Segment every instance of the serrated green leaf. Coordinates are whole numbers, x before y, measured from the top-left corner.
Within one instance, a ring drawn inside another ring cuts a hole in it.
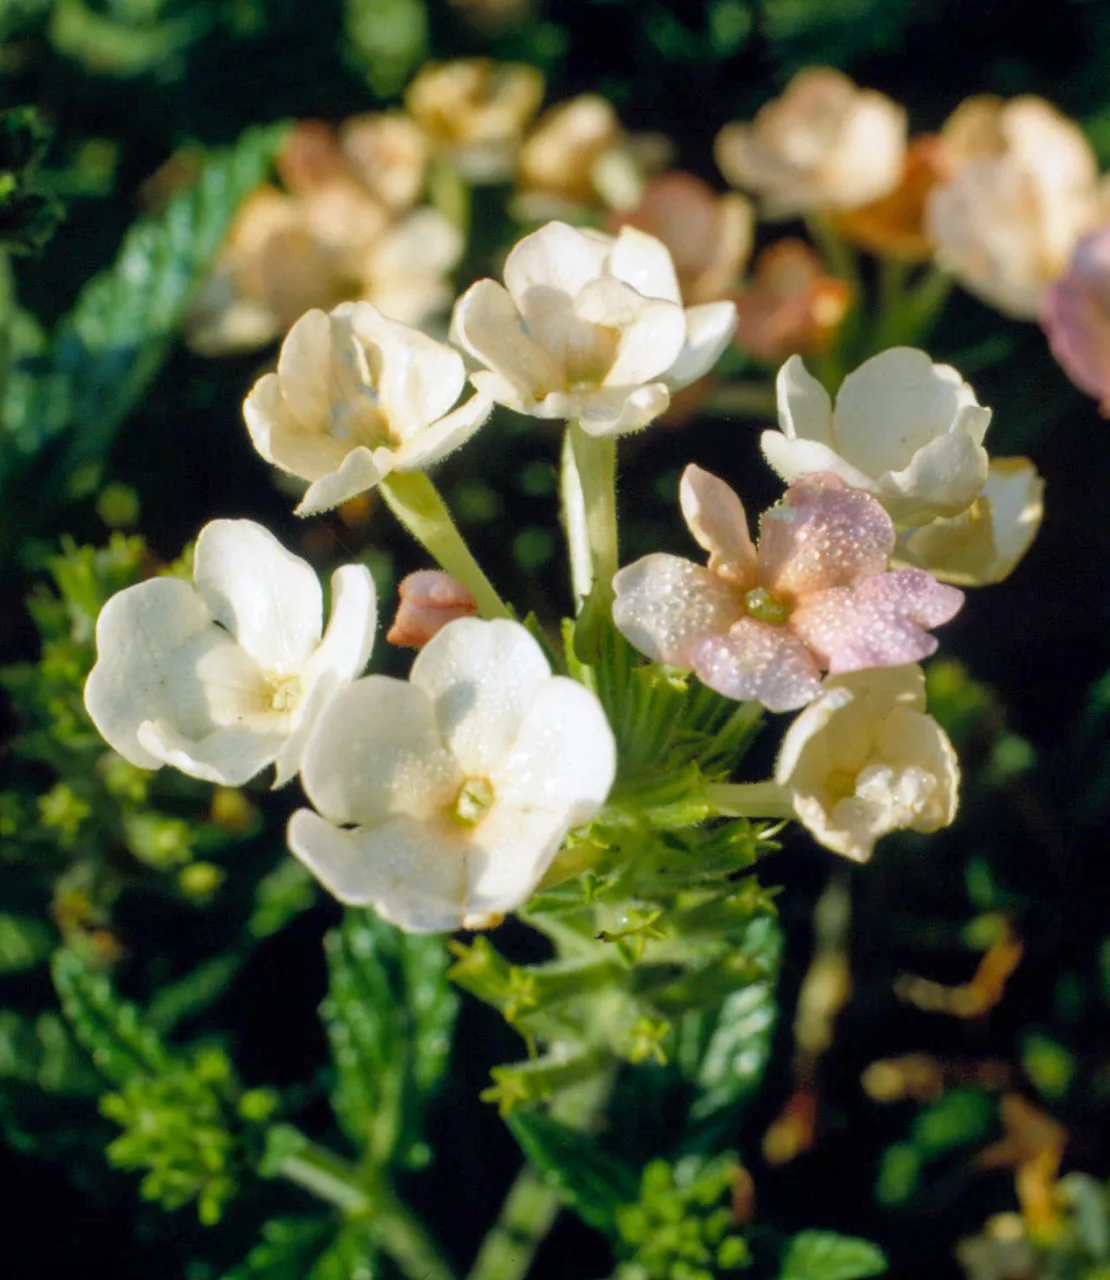
[[[48,1094],[64,1096],[87,1096],[98,1092],[100,1084],[85,1055],[74,1041],[66,1025],[57,1014],[43,1012],[34,1022],[10,1010],[0,1010],[0,1078],[32,1085]]]
[[[57,933],[40,919],[0,913],[0,973],[18,971],[34,967],[48,958],[57,942]]]
[[[506,1122],[526,1157],[586,1224],[611,1236],[616,1234],[617,1211],[624,1205],[636,1203],[639,1197],[639,1178],[637,1173],[588,1135],[572,1129],[540,1110],[512,1111],[506,1118]]]
[[[860,1280],[885,1274],[888,1268],[887,1260],[881,1250],[869,1241],[822,1231],[806,1231],[797,1235],[790,1241],[783,1259],[779,1280]]]
[[[326,939],[330,979],[328,996],[321,1009],[336,1066],[336,1082],[332,1098],[337,1117],[348,1136],[378,1164],[420,1160],[419,1136],[425,1106],[446,1065],[458,1001],[446,978],[447,954],[441,938],[403,934],[367,911],[348,910],[341,926]]]
[[[66,1017],[78,1041],[89,1053],[100,1072],[114,1084],[122,1087],[139,1074],[168,1072],[172,1061],[159,1037],[143,1020],[136,1006],[119,998],[104,975],[92,972],[72,951],[60,950],[54,954],[52,966],[54,982]]]
[[[196,289],[202,282],[243,198],[263,181],[286,129],[282,125],[248,129],[233,148],[211,152],[195,185],[175,197],[162,212],[139,219],[126,234],[115,264],[88,282],[56,330],[44,354],[15,364],[6,389],[0,450],[0,495],[8,505],[23,497],[11,519],[26,537],[29,519],[39,520],[64,496],[73,473],[103,460],[121,423],[152,382],[171,347]],[[54,445],[49,470],[26,492],[28,472],[47,445]]]

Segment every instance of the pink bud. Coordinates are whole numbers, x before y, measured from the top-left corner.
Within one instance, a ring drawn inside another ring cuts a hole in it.
[[[398,589],[400,600],[398,611],[386,638],[388,642],[401,647],[422,648],[447,623],[459,618],[474,616],[477,612],[477,602],[464,585],[449,574],[439,570],[421,570],[407,576],[400,583]]]

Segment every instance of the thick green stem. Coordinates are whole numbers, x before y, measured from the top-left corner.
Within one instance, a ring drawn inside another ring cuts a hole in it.
[[[747,784],[707,784],[704,792],[706,801],[718,816],[762,818],[781,818],[793,816],[794,810],[789,791],[773,781]]]
[[[523,1280],[529,1270],[537,1249],[551,1228],[560,1210],[559,1195],[527,1164],[520,1172],[511,1187],[495,1224],[487,1235],[466,1280]]]
[[[563,507],[569,547],[574,590],[580,604],[597,584],[607,596],[619,564],[616,504],[616,441],[611,437],[594,437],[585,432],[578,423],[568,423],[568,443],[563,460]],[[588,582],[586,568],[588,554]]]
[[[443,569],[460,581],[477,601],[479,616],[486,619],[511,617],[510,611],[500,598],[470,551],[455,524],[446,505],[431,480],[422,472],[393,472],[380,483],[381,494],[395,516]]]
[[[336,1207],[347,1216],[358,1217],[367,1215],[374,1205],[367,1188],[362,1183],[358,1170],[327,1149],[307,1141],[304,1146],[283,1158],[279,1171],[280,1176]]]
[[[372,1229],[380,1247],[392,1260],[408,1280],[455,1280],[455,1271],[441,1256],[436,1246],[413,1213],[397,1198],[389,1188],[383,1187],[376,1192],[374,1199],[374,1217]]]

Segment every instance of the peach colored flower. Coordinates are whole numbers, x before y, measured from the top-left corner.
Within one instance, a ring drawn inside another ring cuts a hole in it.
[[[449,622],[462,617],[476,616],[478,607],[476,600],[462,583],[444,571],[428,569],[408,574],[398,585],[399,605],[395,618],[386,638],[389,643],[402,647],[421,648]]]
[[[339,144],[347,161],[365,187],[393,214],[403,213],[417,203],[424,186],[429,158],[429,144],[420,128],[401,111],[357,115],[344,121],[338,129]]]
[[[821,692],[821,672],[840,673],[912,663],[935,652],[937,641],[926,630],[951,619],[963,604],[963,593],[916,569],[887,570],[895,542],[894,526],[878,501],[829,474],[808,475],[791,486],[781,502],[763,515],[759,548],[752,545],[741,500],[725,482],[691,464],[683,475],[680,492],[683,514],[694,538],[711,554],[705,569],[673,555],[654,553],[620,570],[615,577],[614,622],[631,643],[653,660],[693,670],[704,683],[729,698],[758,701],[773,711],[796,710]]]
[[[826,274],[819,256],[802,240],[788,237],[765,248],[756,259],[753,281],[734,296],[739,317],[733,345],[760,362],[775,363],[792,354],[817,354],[829,348],[851,304],[853,292],[849,283]]]
[[[803,70],[792,79],[781,98],[766,103],[751,123],[726,124],[716,136],[715,158],[728,183],[759,195],[765,217],[782,218],[811,211],[857,208],[885,196],[898,185],[906,146],[906,110],[881,93],[859,89],[848,77],[833,69],[817,67]]]
[[[1099,411],[1110,418],[1110,223],[1079,240],[1068,272],[1046,290],[1041,312],[1041,321],[1055,357],[1076,387],[1099,400]]]
[[[650,180],[639,203],[633,209],[610,216],[606,230],[615,235],[626,224],[648,233],[666,245],[674,262],[683,298],[689,305],[723,299],[746,264],[752,248],[753,212],[750,202],[738,193],[717,194],[709,184],[689,173],[673,169]]]
[[[933,257],[935,246],[925,227],[925,209],[932,190],[951,176],[955,165],[951,149],[940,135],[926,134],[913,140],[907,150],[899,183],[890,193],[857,209],[842,211],[835,216],[836,225],[845,236],[871,253],[910,262],[926,262]]]

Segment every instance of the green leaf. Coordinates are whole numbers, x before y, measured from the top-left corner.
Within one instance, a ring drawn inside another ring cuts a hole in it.
[[[638,1201],[640,1188],[638,1174],[589,1136],[572,1129],[539,1110],[521,1110],[506,1115],[506,1122],[526,1157],[545,1177],[549,1183],[587,1225],[613,1236],[617,1233],[617,1214],[620,1207]]]
[[[55,953],[52,966],[54,982],[66,1017],[78,1041],[89,1053],[100,1072],[115,1085],[123,1086],[139,1075],[167,1072],[171,1067],[170,1057],[156,1033],[144,1023],[136,1006],[119,998],[104,975],[92,972],[72,951],[60,950]]]
[[[260,1242],[252,1248],[243,1261],[223,1276],[221,1280],[306,1280],[306,1268],[311,1266],[326,1246],[332,1229],[330,1223],[324,1218],[289,1217],[272,1219],[262,1225]]]
[[[325,943],[330,977],[328,996],[321,1009],[337,1070],[332,1102],[344,1132],[378,1164],[420,1162],[423,1150],[418,1141],[425,1107],[446,1066],[458,1001],[446,978],[447,955],[440,937],[402,934],[368,911],[348,910],[340,928],[328,935]]]
[[[87,1057],[75,1043],[66,1025],[57,1014],[44,1012],[33,1022],[10,1010],[0,1010],[0,1078],[34,1086],[45,1093],[62,1096],[88,1096],[99,1091],[100,1081],[88,1064]]]
[[[262,877],[256,886],[254,894],[254,909],[246,927],[251,938],[262,939],[281,931],[294,917],[313,906],[317,898],[316,882],[302,863],[284,856],[275,869]]]
[[[364,75],[373,93],[379,97],[391,97],[400,91],[413,71],[426,59],[428,51],[428,18],[423,0],[344,0],[344,27],[349,59]]]
[[[885,1256],[878,1247],[866,1240],[820,1231],[806,1231],[797,1235],[790,1241],[783,1259],[779,1280],[860,1280],[885,1274],[888,1266]]]
[[[34,967],[49,957],[57,941],[57,933],[43,921],[30,917],[0,914],[0,973],[18,971]]]
[[[226,954],[213,957],[203,962],[179,980],[159,990],[147,1006],[146,1019],[150,1026],[160,1033],[167,1033],[182,1020],[206,1009],[224,993],[238,972],[243,959],[235,954]]]
[[[93,10],[82,0],[55,0],[49,28],[50,41],[58,52],[79,62],[91,73],[130,77],[146,74],[162,66],[204,35],[216,21],[217,13],[212,4],[194,3],[180,15],[153,22],[134,23],[114,20]]]
[[[196,290],[202,282],[243,198],[264,180],[286,126],[271,126],[247,130],[234,147],[211,153],[196,184],[174,198],[164,211],[139,219],[126,234],[115,264],[89,281],[55,331],[45,354],[16,364],[6,388],[0,454],[0,496],[8,506],[17,502],[23,537],[28,531],[27,520],[41,520],[55,503],[64,499],[76,471],[101,463],[122,422],[153,381],[171,347]],[[49,471],[26,493],[28,470],[49,443],[55,445]],[[13,512],[8,521],[19,524]]]

